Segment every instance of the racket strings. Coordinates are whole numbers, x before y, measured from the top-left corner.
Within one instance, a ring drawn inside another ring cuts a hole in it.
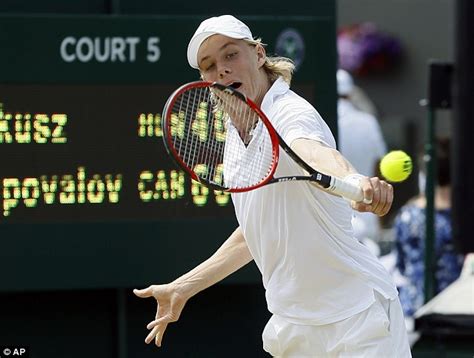
[[[237,130],[244,144],[248,144],[252,138],[252,131],[260,119],[257,113],[242,100],[235,95],[218,89],[214,89],[212,90],[215,95],[217,107],[221,107],[224,112],[228,114],[228,116],[231,120],[232,124]]]
[[[275,157],[269,132],[257,112],[250,107],[245,101],[230,92],[216,88],[198,87],[185,91],[178,96],[173,105],[171,117],[175,119],[171,121],[178,129],[169,131],[173,134],[171,140],[177,154],[188,168],[190,168],[199,179],[224,189],[243,189],[256,186],[269,177],[275,164]]]
[[[193,88],[192,90],[186,91],[174,102],[172,113],[180,113],[182,122],[179,126],[183,128],[183,135],[173,136],[172,141],[173,145],[176,150],[178,155],[189,168],[200,178],[210,182],[222,182],[222,178],[219,178],[219,165],[222,161],[224,149],[224,142],[212,137],[215,129],[214,116],[212,109],[212,104],[208,87],[203,88]]]

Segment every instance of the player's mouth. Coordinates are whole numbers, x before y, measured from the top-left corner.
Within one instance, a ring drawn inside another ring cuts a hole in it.
[[[241,87],[242,85],[242,83],[240,82],[231,82],[233,83],[229,84],[229,86],[235,89],[237,89]]]

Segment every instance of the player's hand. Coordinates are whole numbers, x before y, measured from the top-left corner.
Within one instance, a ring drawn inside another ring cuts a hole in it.
[[[393,186],[377,177],[368,178],[367,176],[360,179],[360,185],[364,194],[364,202],[352,202],[352,209],[362,212],[371,212],[379,216],[385,216],[389,211],[393,202]]]
[[[148,344],[154,340],[157,347],[160,347],[162,342],[163,336],[168,324],[178,320],[188,298],[186,298],[176,290],[173,284],[166,284],[164,285],[152,285],[144,289],[134,289],[133,291],[135,295],[141,298],[145,298],[154,297],[157,302],[157,311],[154,320],[147,325],[147,329],[151,330],[147,337],[145,339],[145,343]]]

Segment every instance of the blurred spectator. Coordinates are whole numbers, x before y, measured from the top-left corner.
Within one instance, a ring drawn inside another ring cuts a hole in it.
[[[369,22],[362,22],[364,23],[355,24],[341,28],[338,32],[337,43],[339,63],[341,68],[359,76],[365,76],[377,73],[384,73],[393,69],[400,63],[403,55],[403,49],[399,40],[392,35],[378,28],[376,24]]]
[[[353,105],[358,109],[362,111],[370,114],[377,118],[378,112],[376,106],[364,91],[358,86],[355,83],[350,94],[350,100]]]
[[[403,279],[399,291],[400,300],[406,317],[412,317],[416,310],[424,304],[424,271],[425,227],[425,215],[426,199],[424,195],[419,195],[411,200],[401,208],[395,220],[395,245],[397,257],[396,266]],[[463,255],[457,253],[452,238],[451,213],[450,153],[450,142],[447,138],[438,140],[437,147],[437,171],[434,203],[435,207],[435,258],[436,262],[435,271],[435,293],[438,294],[460,276],[463,260]]]
[[[339,149],[359,173],[370,177],[378,175],[378,167],[380,160],[386,153],[387,149],[380,126],[376,118],[371,114],[363,111],[357,108],[352,101],[352,97],[355,87],[352,77],[347,71],[341,69],[337,71],[338,109],[338,123]],[[355,236],[362,242],[369,246],[376,255],[380,255],[380,250],[377,244],[381,236],[381,229],[380,220],[376,215],[369,213],[354,212],[353,223]]]

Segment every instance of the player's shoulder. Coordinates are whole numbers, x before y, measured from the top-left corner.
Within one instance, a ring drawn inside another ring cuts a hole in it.
[[[318,118],[320,118],[319,114],[315,107],[304,98],[290,89],[286,93],[279,96],[274,103],[275,109],[286,112],[287,114],[298,115],[305,113],[310,114]]]

